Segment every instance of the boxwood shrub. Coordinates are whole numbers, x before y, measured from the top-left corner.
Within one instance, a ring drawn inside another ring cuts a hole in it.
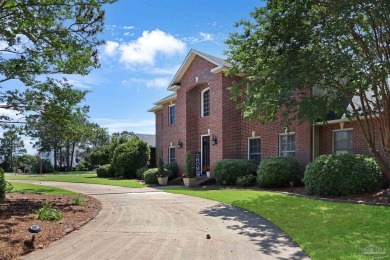
[[[365,191],[371,191],[380,187],[383,176],[377,164],[373,158],[358,154],[339,154],[335,155],[321,155],[314,161],[307,166],[303,180],[306,188],[306,193],[317,195],[334,195],[338,196],[355,194]]]
[[[172,163],[168,163],[164,165],[164,168],[170,173],[169,176],[169,180],[171,180],[177,177],[178,175],[178,170],[179,172],[178,166],[176,162],[170,162]]]
[[[291,157],[270,157],[262,160],[259,165],[257,172],[257,184],[261,187],[277,187],[290,186],[290,182],[292,181],[296,184],[300,183],[302,176],[299,163],[295,158]]]
[[[157,173],[158,173],[158,169],[157,168],[153,168],[151,169],[150,169],[145,172],[144,173],[144,178],[145,184],[158,184]]]
[[[101,178],[106,178],[115,177],[115,172],[111,164],[105,164],[107,165],[103,165],[96,169],[97,176]]]
[[[217,184],[236,185],[238,177],[246,176],[252,173],[256,170],[256,164],[255,162],[242,159],[223,159],[216,162],[213,169]]]
[[[136,173],[136,178],[139,180],[143,180],[144,178],[144,173],[148,170],[150,169],[147,167],[141,167],[143,168],[139,168]]]
[[[12,190],[12,185],[8,182],[5,180],[5,176],[4,171],[0,166],[0,205],[5,199],[5,195]]]

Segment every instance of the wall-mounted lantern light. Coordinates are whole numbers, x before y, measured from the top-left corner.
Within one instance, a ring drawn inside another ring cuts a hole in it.
[[[214,134],[211,139],[211,143],[213,146],[217,144],[217,138]]]
[[[183,147],[183,142],[179,139],[177,143],[177,148],[180,149]]]

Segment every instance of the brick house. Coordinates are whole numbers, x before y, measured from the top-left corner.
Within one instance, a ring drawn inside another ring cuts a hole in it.
[[[223,72],[228,68],[229,64],[224,60],[195,50],[191,50],[169,85],[168,89],[172,94],[154,103],[155,106],[147,111],[156,113],[156,142],[157,156],[161,156],[165,162],[177,161],[181,174],[184,170],[185,155],[188,150],[193,154],[200,153],[200,162],[202,167],[208,166],[212,169],[215,162],[220,159],[233,158],[251,159],[259,161],[263,158],[274,156],[295,156],[301,164],[305,165],[318,155],[332,153],[349,152],[370,154],[356,122],[340,119],[329,121],[327,125],[293,122],[288,132],[277,122],[272,122],[265,125],[243,118],[241,113],[236,107],[237,102],[230,100],[230,93],[227,89],[233,82],[240,80],[239,76],[233,77],[225,77]]]

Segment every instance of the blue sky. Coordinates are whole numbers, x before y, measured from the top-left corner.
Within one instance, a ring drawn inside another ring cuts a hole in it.
[[[155,115],[146,111],[152,107],[154,102],[169,94],[166,88],[191,48],[217,56],[223,57],[223,51],[227,49],[224,43],[229,34],[237,29],[233,26],[235,22],[243,18],[249,18],[249,14],[257,6],[265,3],[261,1],[217,0],[209,1],[181,0],[150,1],[142,0],[120,0],[116,3],[105,7],[106,12],[105,29],[102,35],[107,44],[100,49],[101,68],[93,71],[86,77],[74,76],[67,77],[76,87],[88,89],[92,91],[87,97],[87,103],[90,107],[91,120],[109,129],[110,133],[125,130],[133,131],[137,133],[155,133]]]
[[[88,76],[70,75],[58,75],[58,79],[64,76],[77,88],[90,90],[85,103],[90,106],[90,120],[108,129],[110,133],[126,130],[138,133],[155,134],[155,114],[146,111],[152,107],[154,102],[170,94],[167,90],[168,85],[191,48],[220,57],[224,57],[223,53],[227,48],[224,43],[230,33],[238,30],[233,26],[236,21],[250,18],[250,14],[255,8],[266,3],[260,0],[169,0],[120,0],[116,3],[103,7],[106,11],[105,28],[100,37],[106,41],[105,45],[100,47],[99,51],[101,67],[92,71]],[[29,154],[35,153],[30,144],[32,140],[28,137],[22,137]],[[2,111],[14,118],[18,117],[13,110]],[[9,87],[16,87],[15,82],[11,82]]]

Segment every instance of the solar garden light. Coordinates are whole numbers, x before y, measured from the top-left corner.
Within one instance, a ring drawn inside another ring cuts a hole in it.
[[[31,243],[33,244],[35,239],[35,237],[41,230],[41,228],[37,225],[33,225],[29,227],[28,230],[32,235]]]

